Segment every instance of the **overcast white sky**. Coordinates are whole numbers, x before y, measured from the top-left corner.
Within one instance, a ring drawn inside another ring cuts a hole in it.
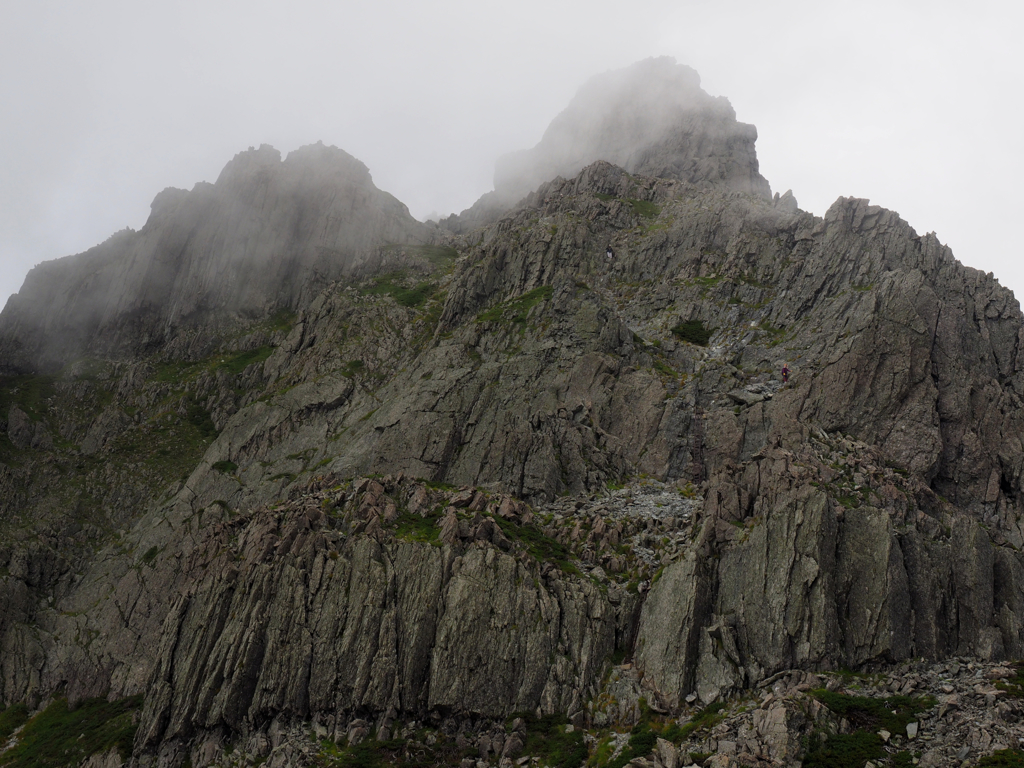
[[[341,2],[288,2],[0,1],[0,306],[37,262],[83,251],[120,229],[144,225],[152,198],[167,185],[190,189],[197,181],[214,181],[230,157],[251,145],[270,143],[284,152],[320,140],[343,148],[367,164],[377,185],[404,201],[417,217],[462,210],[491,188],[494,161],[500,153],[536,145],[548,123],[590,76],[652,56],[669,55],[697,69],[709,94],[728,96],[740,120],[757,125],[760,168],[776,192],[792,188],[802,208],[821,215],[839,195],[856,195],[896,210],[920,232],[935,231],[963,263],[992,272],[1021,297],[1024,275],[1018,224],[1022,219],[1024,55],[1024,5],[1019,2],[720,0],[523,0],[499,4],[476,0]]]

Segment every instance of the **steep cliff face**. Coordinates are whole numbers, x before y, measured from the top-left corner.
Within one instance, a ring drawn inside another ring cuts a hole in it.
[[[427,513],[441,514],[452,495],[429,491],[424,485],[387,477],[382,482],[364,481],[347,491],[311,493],[278,513],[263,512],[211,527],[183,565],[190,586],[171,608],[164,623],[154,679],[143,720],[143,740],[149,745],[193,736],[197,729],[226,725],[239,731],[284,713],[321,720],[343,737],[349,722],[359,713],[471,712],[497,717],[520,711],[580,712],[594,694],[605,662],[627,631],[636,597],[616,586],[605,590],[579,574],[541,568],[525,552],[523,543],[502,533],[533,530],[511,506],[500,527],[479,512],[497,513],[502,501],[477,499],[476,523],[449,504],[443,515],[457,524],[431,535],[432,521],[399,510],[412,495]],[[417,540],[417,530],[437,546]]]
[[[540,185],[499,219],[464,236],[418,225],[394,199],[372,188],[364,167],[336,150],[309,147],[283,162],[268,148],[236,157],[214,186],[160,196],[146,229],[36,271],[0,319],[3,348],[0,410],[7,417],[0,443],[0,681],[4,703],[144,695],[134,753],[143,764],[178,766],[243,739],[262,758],[285,723],[309,723],[331,739],[415,731],[419,724],[480,733],[517,712],[569,716],[578,727],[636,720],[641,701],[671,715],[754,686],[780,671],[873,667],[918,657],[1004,659],[1023,655],[1022,318],[1017,301],[991,277],[960,265],[943,245],[868,201],[840,198],[822,219],[800,211],[791,195],[770,199],[740,144],[689,141],[707,125],[736,124],[686,70],[671,69],[674,78],[661,148],[683,135],[695,161],[680,172],[680,148],[632,154],[633,171],[602,160]],[[591,97],[585,93],[548,133],[563,136]],[[484,755],[506,756],[514,734],[494,731]],[[90,273],[122,276],[124,289],[80,279]],[[36,304],[54,301],[52,319]]]

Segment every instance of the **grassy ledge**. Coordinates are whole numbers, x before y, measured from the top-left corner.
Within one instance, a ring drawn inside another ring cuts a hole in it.
[[[142,706],[142,696],[135,696],[112,702],[102,698],[88,699],[71,710],[66,699],[58,699],[26,722],[14,746],[0,755],[0,766],[15,768],[56,768],[60,766],[77,765],[90,756],[116,748],[124,761],[130,757],[137,725],[133,721],[135,712]],[[0,715],[1,723],[17,705]]]

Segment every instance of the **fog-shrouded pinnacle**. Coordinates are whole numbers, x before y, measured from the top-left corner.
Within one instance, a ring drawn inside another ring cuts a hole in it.
[[[699,185],[713,185],[761,196],[770,196],[769,183],[759,174],[754,145],[757,135],[754,126],[738,122],[734,110],[726,98],[709,96],[701,87],[698,72],[667,57],[647,59],[626,68],[597,75],[584,85],[564,111],[554,118],[536,147],[502,156],[496,164],[494,203],[510,206],[544,182],[559,176],[570,178],[595,160],[606,160],[632,173],[676,179]]]
[[[215,184],[201,182],[191,191],[169,188],[155,196],[147,223],[137,232],[126,230],[82,254],[41,264],[30,272],[20,292],[12,297],[0,317],[0,356],[12,368],[58,367],[79,354],[130,350],[165,339],[172,328],[189,323],[212,324],[214,316],[258,316],[277,309],[294,307],[301,297],[325,283],[373,264],[383,243],[423,242],[430,237],[429,229],[412,218],[406,206],[374,185],[366,165],[342,150],[320,143],[299,148],[283,159],[279,151],[268,145],[238,153],[225,167]]]

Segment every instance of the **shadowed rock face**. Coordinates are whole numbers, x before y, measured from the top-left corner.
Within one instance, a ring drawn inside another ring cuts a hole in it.
[[[707,703],[784,670],[873,667],[916,657],[1012,658],[1024,655],[1023,322],[1015,297],[990,276],[963,266],[935,239],[868,201],[841,197],[821,219],[798,209],[791,195],[770,200],[753,165],[721,164],[711,142],[688,178],[672,152],[629,155],[660,176],[599,161],[541,185],[494,222],[462,237],[417,225],[348,155],[315,146],[281,160],[267,147],[235,158],[215,185],[158,196],[150,223],[80,256],[42,266],[2,316],[4,370],[67,362],[75,344],[119,357],[72,361],[59,375],[0,378],[0,687],[4,702],[40,701],[62,687],[72,696],[146,694],[136,750],[153,764],[175,766],[204,739],[266,736],[273,723],[314,721],[334,737],[397,721],[505,717],[518,710],[565,713],[602,726],[617,717],[608,704],[628,688],[665,711],[678,712],[690,693]],[[663,133],[663,146],[727,115],[686,70],[659,61],[643,63],[703,106],[696,117],[669,99],[663,110],[694,130]],[[573,122],[563,116],[550,132],[552,147]],[[615,654],[636,664],[604,677]],[[76,278],[107,275],[127,289]],[[583,114],[587,92],[565,114]]]
[[[0,317],[0,353],[7,368],[55,368],[82,354],[130,355],[161,346],[180,325],[218,329],[227,317],[263,317],[276,309],[292,309],[327,284],[379,259],[379,247],[387,243],[424,242],[430,235],[398,200],[375,188],[365,165],[339,149],[320,145],[302,147],[282,160],[279,152],[267,145],[238,154],[225,168],[215,184],[200,183],[190,192],[168,188],[155,197],[150,218],[140,232],[124,231],[84,254],[38,265],[29,274],[21,291],[11,298]]]

